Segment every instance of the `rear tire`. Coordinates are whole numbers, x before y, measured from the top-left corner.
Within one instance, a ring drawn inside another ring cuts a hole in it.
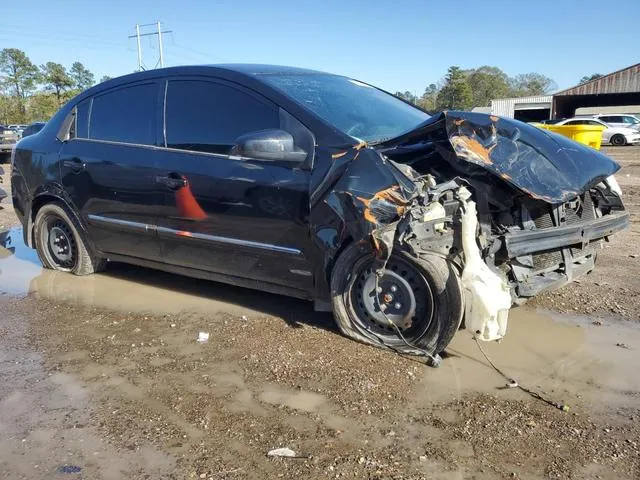
[[[94,257],[90,254],[84,241],[64,207],[57,203],[49,203],[41,207],[37,212],[34,223],[34,244],[43,267],[77,275],[89,275],[105,268],[106,260]]]
[[[627,139],[623,136],[625,135],[617,134],[610,138],[610,140],[611,144],[615,146],[623,146],[627,144]]]
[[[332,302],[334,315],[337,324],[343,334],[360,342],[380,347],[385,346],[405,353],[416,354],[425,349],[429,354],[442,353],[460,327],[463,313],[463,298],[459,277],[451,264],[444,259],[434,255],[417,259],[403,251],[395,250],[386,267],[384,275],[378,280],[380,305],[387,305],[386,316],[380,312],[375,301],[375,274],[373,270],[373,256],[360,251],[356,244],[351,244],[345,249],[336,262],[331,275]],[[407,341],[409,346],[399,337],[395,328],[389,324],[390,319],[396,324]]]

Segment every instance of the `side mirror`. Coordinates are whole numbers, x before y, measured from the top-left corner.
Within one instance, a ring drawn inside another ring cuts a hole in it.
[[[236,156],[247,157],[271,161],[279,161],[298,164],[304,162],[307,156],[307,152],[295,146],[293,136],[285,131],[277,129],[267,129],[249,133],[241,136],[236,139],[235,144],[231,149],[230,156]]]

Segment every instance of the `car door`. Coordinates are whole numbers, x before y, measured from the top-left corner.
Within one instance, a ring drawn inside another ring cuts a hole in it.
[[[236,138],[247,133],[281,127],[281,115],[288,115],[266,99],[237,85],[219,81],[195,79],[174,79],[167,82],[165,99],[165,139],[167,147],[160,160],[159,185],[165,190],[166,202],[158,226],[164,261],[171,264],[215,272],[230,276],[290,286],[307,291],[312,287],[312,271],[305,253],[309,251],[310,236],[308,228],[310,171],[303,165],[285,165],[258,158],[241,158],[229,154]],[[313,155],[313,135],[298,122],[297,126],[307,137],[307,150]]]
[[[160,247],[155,230],[158,209],[165,200],[155,183],[157,154],[160,123],[161,93],[160,82],[147,81],[128,85],[100,93],[76,106],[68,140],[63,143],[60,153],[60,166],[62,183],[87,226],[92,242],[101,252],[156,260],[160,259]]]

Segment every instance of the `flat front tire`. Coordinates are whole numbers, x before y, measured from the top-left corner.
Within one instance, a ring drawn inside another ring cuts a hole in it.
[[[37,212],[34,223],[34,244],[39,257],[44,268],[52,269],[77,275],[87,275],[102,270],[106,264],[105,260],[93,257],[90,253],[85,242],[64,207],[57,203],[49,203],[41,207]]]
[[[354,243],[345,249],[336,262],[331,275],[332,306],[336,323],[344,335],[361,342],[380,347],[388,347],[406,353],[416,354],[425,349],[430,354],[443,352],[460,326],[463,312],[463,299],[459,278],[453,266],[443,258],[434,255],[418,259],[397,249],[391,257],[382,276],[376,280],[373,255],[362,252]],[[398,334],[399,329],[407,344]],[[376,286],[378,298],[376,302]]]

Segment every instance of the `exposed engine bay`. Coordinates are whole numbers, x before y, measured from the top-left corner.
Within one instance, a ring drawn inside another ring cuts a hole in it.
[[[419,258],[436,255],[456,266],[464,294],[464,326],[480,340],[496,340],[505,336],[509,309],[544,291],[557,288],[593,270],[598,250],[611,234],[628,226],[628,217],[621,200],[621,191],[612,174],[620,167],[603,154],[565,138],[513,120],[467,113],[444,112],[401,138],[375,146],[356,145],[353,158],[324,201],[339,215],[350,234],[364,248],[374,252],[380,270],[397,248]]]

